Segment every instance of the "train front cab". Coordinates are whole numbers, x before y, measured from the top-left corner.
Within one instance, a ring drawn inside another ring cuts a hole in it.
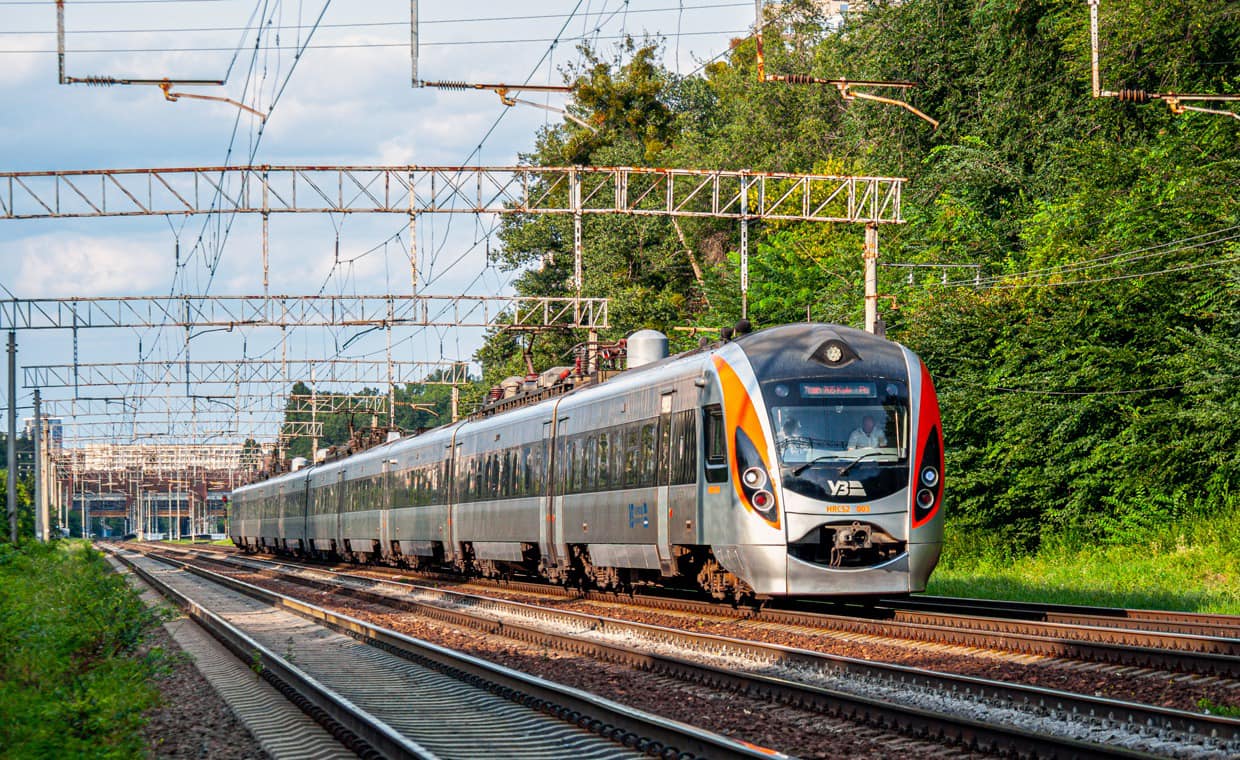
[[[899,345],[850,328],[807,325],[747,336],[714,356],[714,383],[708,384],[706,418],[715,399],[724,416],[723,437],[727,446],[728,481],[712,488],[709,457],[703,502],[713,549],[719,563],[749,584],[757,595],[830,596],[900,594],[923,590],[942,548],[942,440],[937,401],[929,375],[918,356]],[[863,429],[869,441],[852,434]],[[874,421],[867,432],[865,417]]]

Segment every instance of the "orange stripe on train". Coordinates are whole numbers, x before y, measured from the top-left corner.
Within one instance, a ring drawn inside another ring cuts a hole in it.
[[[735,426],[744,430],[756,447],[768,473],[773,471],[767,459],[768,446],[758,412],[744,384],[729,363],[717,355],[712,357],[720,382],[723,394],[725,418],[725,430],[731,431]],[[761,516],[751,505],[743,492],[737,466],[735,435],[726,435],[732,481],[739,500],[748,509]],[[777,510],[774,520],[764,520],[774,527],[781,527]]]

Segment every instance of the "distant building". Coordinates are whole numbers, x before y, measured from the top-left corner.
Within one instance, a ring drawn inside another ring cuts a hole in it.
[[[46,437],[45,443],[51,451],[57,451],[62,448],[63,440],[63,419],[56,417],[43,417]],[[24,425],[25,437],[32,440],[34,433],[34,418],[24,418]]]

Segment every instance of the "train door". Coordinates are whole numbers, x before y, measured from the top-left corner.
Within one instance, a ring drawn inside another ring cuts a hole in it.
[[[303,491],[300,539],[299,537],[298,548],[304,552],[308,546],[312,544],[312,534],[310,531],[310,518],[313,493],[311,486],[311,478],[307,477],[302,480],[304,486]]]
[[[553,469],[553,455],[554,425],[552,419],[543,422],[540,446],[541,454],[538,459],[540,472],[536,475],[543,477],[543,486],[540,490],[539,507],[540,518],[539,541],[543,564],[548,568],[558,565],[561,560],[558,555],[556,534],[558,525],[554,511],[555,485],[552,475]]]
[[[381,489],[381,502],[378,506],[379,510],[379,552],[386,557],[391,552],[390,515],[393,503],[394,481],[395,476],[393,472],[396,458],[385,458],[382,463],[383,469]]]
[[[343,552],[344,548],[342,533],[343,514],[348,504],[346,493],[346,471],[342,469],[337,475],[336,494],[334,529],[331,541],[333,547],[339,552]]]
[[[460,427],[453,432],[452,440],[447,446],[451,464],[448,469],[450,491],[451,495],[447,511],[446,524],[443,528],[444,539],[443,543],[446,562],[455,562],[459,553],[459,548],[455,539],[457,519],[460,504],[465,494],[461,493],[461,484],[464,476],[462,472],[461,452],[463,443],[458,440]]]
[[[671,548],[670,528],[673,517],[670,506],[671,462],[671,446],[672,406],[674,390],[661,394],[656,461],[657,509],[657,549],[662,575],[667,576],[675,575],[676,567]]]
[[[564,487],[556,487],[557,472],[568,472],[570,468],[576,467],[577,458],[569,455],[570,443],[566,440],[563,446],[549,448],[551,458],[546,471],[549,483],[547,490],[551,504],[552,543],[557,556],[560,560],[559,568],[562,573],[567,573],[572,560],[566,544],[564,510]],[[564,430],[569,420],[568,416],[557,417],[554,433],[557,439],[565,435]],[[565,457],[563,461],[554,461],[556,450]],[[559,480],[562,485],[570,480],[566,477]]]

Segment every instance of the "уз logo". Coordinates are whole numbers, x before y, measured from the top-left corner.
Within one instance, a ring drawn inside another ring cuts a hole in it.
[[[856,480],[845,481],[827,480],[832,496],[836,497],[847,496],[866,496],[865,489],[861,482]]]

